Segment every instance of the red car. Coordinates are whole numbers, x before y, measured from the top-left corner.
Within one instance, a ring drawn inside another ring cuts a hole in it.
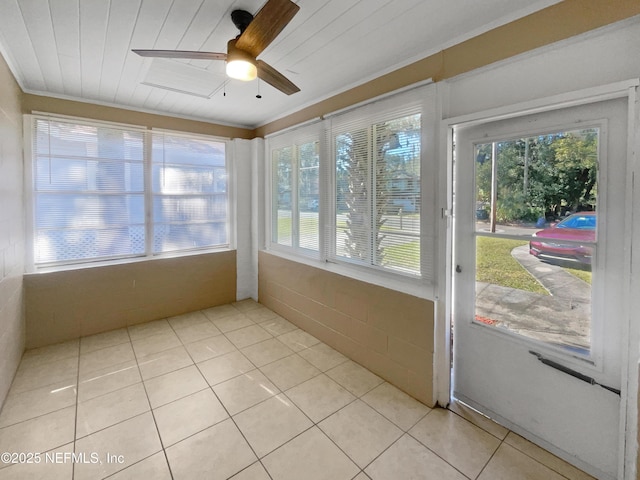
[[[530,241],[530,254],[539,257],[557,258],[576,261],[586,264],[591,264],[592,247],[578,244],[571,244],[563,243],[562,240],[569,240],[578,242],[595,243],[596,237],[596,212],[580,212],[569,216],[555,225],[533,234],[534,240]]]

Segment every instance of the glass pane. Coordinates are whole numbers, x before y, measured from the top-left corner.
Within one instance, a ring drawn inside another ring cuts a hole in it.
[[[123,227],[99,229],[95,228],[77,229],[55,229],[37,230],[35,236],[35,262],[40,263],[110,258],[119,256],[138,255],[143,254],[145,249],[145,229],[143,224]]]
[[[226,193],[226,169],[223,167],[201,166],[183,166],[155,164],[153,167],[153,191],[158,193],[167,194],[202,193]]]
[[[299,239],[299,247],[317,251],[319,248],[319,229],[318,225],[319,205],[319,142],[311,142],[298,146],[298,160],[299,168],[298,179]]]
[[[364,263],[370,264],[371,246],[370,166],[371,162],[369,152],[369,133],[367,129],[363,129],[336,135],[336,255],[349,258]]]
[[[132,163],[128,162],[120,163],[82,159],[52,158],[46,157],[37,158],[35,165],[35,186],[37,191],[60,192],[91,192],[105,191],[113,193],[118,192],[142,192],[144,188],[143,166],[142,162]]]
[[[143,133],[136,131],[126,131],[115,128],[93,126],[50,120],[36,119],[33,157],[34,179],[34,257],[36,263],[65,262],[80,260],[103,259],[144,253],[145,238],[144,217]]]
[[[59,121],[39,119],[36,122],[36,135],[34,139],[34,149],[38,154],[70,158],[75,157],[108,159],[121,161],[126,160],[143,161],[143,133],[138,131],[126,131],[113,128],[92,126]]]
[[[420,184],[421,116],[417,114],[374,125],[376,148],[375,187],[376,229],[376,264],[398,271],[413,274],[420,274]]]
[[[592,128],[502,141],[486,144],[476,145],[476,209],[477,231],[500,233],[520,232],[521,227],[540,229],[564,218],[569,214],[584,211],[596,211],[597,183],[598,129]],[[495,152],[496,162],[492,161]]]
[[[292,208],[293,166],[292,161],[293,147],[286,147],[273,152],[273,162],[274,166],[273,170],[274,178],[273,184],[275,185],[273,203],[275,211],[273,215],[274,222],[273,229],[273,241],[283,245],[292,246],[293,229],[292,218]]]
[[[35,229],[52,229],[101,228],[144,223],[144,198],[142,194],[120,195],[107,196],[91,194],[73,194],[63,195],[38,193],[35,199]]]
[[[195,248],[201,248],[213,245],[225,245],[228,243],[226,219],[225,221],[205,223],[179,224],[166,224],[156,223],[154,226],[154,252],[165,252],[190,249]]]
[[[221,194],[216,196],[208,196],[204,195],[196,196],[154,196],[154,206],[153,213],[155,223],[194,223],[211,221],[220,222],[225,222],[227,215],[227,208],[226,195]]]
[[[510,140],[476,146],[476,322],[499,328],[585,355],[589,354],[591,343],[592,266],[596,252],[598,129],[585,129]],[[500,238],[501,233],[516,238]]]
[[[228,207],[227,202],[227,178],[224,143],[212,140],[164,134],[155,134],[153,138],[152,188],[154,193],[153,202],[153,253],[217,246],[228,245],[227,230]]]
[[[225,143],[211,140],[176,135],[162,134],[154,134],[153,139],[153,160],[154,164],[171,165],[184,165],[213,167],[215,166],[224,168],[226,164],[225,157]]]

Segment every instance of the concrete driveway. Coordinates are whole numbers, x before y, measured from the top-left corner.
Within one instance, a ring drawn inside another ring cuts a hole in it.
[[[583,352],[590,348],[591,298],[591,286],[559,266],[541,261],[528,253],[528,246],[516,247],[512,252],[512,256],[548,290],[549,296],[497,285],[478,282],[476,286],[476,314],[490,320],[496,328],[504,328],[524,336]]]

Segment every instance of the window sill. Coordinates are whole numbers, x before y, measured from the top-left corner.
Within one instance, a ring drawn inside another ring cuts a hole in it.
[[[435,301],[436,291],[433,285],[419,279],[412,279],[391,273],[374,271],[367,271],[366,267],[351,266],[339,263],[334,263],[310,257],[294,254],[273,248],[262,249],[266,253],[291,261],[299,263],[374,285],[409,294],[416,297],[432,301]]]

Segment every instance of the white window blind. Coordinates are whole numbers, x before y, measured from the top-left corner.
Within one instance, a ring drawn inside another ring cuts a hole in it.
[[[329,259],[430,281],[433,274],[433,256],[435,235],[435,147],[434,143],[435,115],[433,88],[427,87],[396,95],[329,118],[326,138],[333,156],[332,163],[333,228],[325,230]]]
[[[332,129],[332,136],[335,146],[336,209],[335,214],[335,257],[345,259],[365,265],[370,265],[420,276],[421,230],[420,226],[421,162],[421,116],[417,108],[413,111],[389,113],[386,120],[375,120],[365,125],[359,120],[350,124],[337,122]]]
[[[226,158],[224,142],[166,133],[153,133],[152,176],[153,204],[153,252],[157,253],[195,248],[228,245],[227,221],[228,215]]]
[[[150,133],[143,128],[125,127],[66,118],[32,116],[32,158],[34,265],[50,265],[114,259],[150,255],[164,252],[227,245],[228,233],[227,181],[224,142],[203,138],[164,133]]]
[[[111,258],[145,254],[144,173],[144,132],[51,119],[34,118],[33,143],[34,235],[34,254],[35,264]]]

